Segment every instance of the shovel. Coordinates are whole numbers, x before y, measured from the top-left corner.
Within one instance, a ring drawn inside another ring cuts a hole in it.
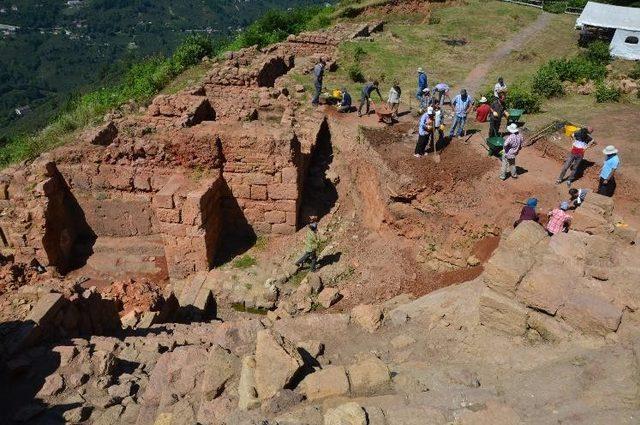
[[[434,152],[434,159],[435,163],[440,163],[441,159],[439,154],[437,151],[437,141],[435,138],[435,128],[434,130],[433,138]]]

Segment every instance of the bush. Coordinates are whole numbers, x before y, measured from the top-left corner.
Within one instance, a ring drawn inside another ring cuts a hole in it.
[[[589,45],[585,54],[586,58],[592,62],[601,64],[605,64],[609,63],[611,59],[609,47],[609,43],[601,40],[596,40]]]
[[[542,100],[540,96],[533,93],[532,89],[518,85],[513,85],[508,89],[507,100],[507,106],[510,108],[522,109],[528,113],[535,113],[540,112]]]
[[[595,92],[596,102],[600,103],[613,102],[619,102],[622,93],[620,89],[616,87],[613,87],[601,81],[596,83],[596,90]]]
[[[354,82],[361,83],[365,82],[365,78],[364,74],[358,64],[354,64],[350,66],[349,67],[347,71],[349,78]]]
[[[579,82],[583,80],[598,80],[603,79],[606,75],[606,67],[604,64],[591,61],[584,56],[577,56],[575,57],[549,61],[548,66],[552,67],[557,74],[560,81],[564,81]]]
[[[545,1],[543,5],[543,10],[547,12],[559,14],[564,13],[566,9],[569,4],[569,2],[565,1]]]
[[[368,54],[366,52],[361,46],[357,45],[354,50],[353,55],[355,61],[358,62],[365,56]]]
[[[564,90],[561,81],[555,68],[551,64],[547,64],[539,68],[533,78],[532,87],[534,92],[547,98],[564,95]]]
[[[198,35],[191,35],[186,38],[181,45],[177,48],[172,56],[171,60],[174,67],[174,72],[180,73],[185,69],[198,63],[206,56],[212,56],[215,50],[213,42],[209,37],[200,34]]]

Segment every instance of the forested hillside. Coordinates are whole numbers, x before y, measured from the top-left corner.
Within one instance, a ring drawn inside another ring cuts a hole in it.
[[[250,23],[267,10],[322,3],[316,0],[184,0],[179,2],[167,0],[93,0],[77,1],[55,0],[23,0],[15,2],[0,1],[0,24],[20,27],[14,30],[0,28],[0,136],[35,129],[46,122],[68,102],[72,94],[88,90],[100,83],[108,83],[116,81],[130,63],[151,55],[167,55],[190,33],[206,33],[214,38],[227,36]],[[32,111],[21,118],[16,115],[14,109],[21,106],[29,106]]]

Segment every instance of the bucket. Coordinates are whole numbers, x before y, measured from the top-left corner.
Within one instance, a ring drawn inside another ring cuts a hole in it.
[[[338,89],[336,89],[332,91],[332,96],[335,98],[341,98],[342,96],[342,91]]]
[[[571,124],[568,124],[564,126],[564,131],[566,136],[571,137],[575,132],[579,130],[579,127],[575,126]]]

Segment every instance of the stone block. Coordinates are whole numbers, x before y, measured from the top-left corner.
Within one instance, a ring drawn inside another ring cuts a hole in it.
[[[250,188],[250,199],[255,200],[267,200],[267,188],[266,186],[258,185],[251,185]]]
[[[298,197],[298,188],[296,184],[288,183],[282,183],[280,184],[270,184],[268,187],[268,193],[269,199],[276,200],[296,200]]]
[[[342,396],[348,394],[349,390],[349,381],[344,367],[340,366],[331,365],[306,376],[299,386],[301,392],[311,401],[331,397]]]
[[[579,208],[572,212],[572,219],[571,228],[575,230],[581,231],[589,234],[600,235],[608,234],[614,231],[614,225],[604,216],[604,212],[597,206],[584,202]]]
[[[41,296],[33,309],[27,318],[28,321],[32,321],[38,325],[42,326],[47,324],[54,319],[65,303],[65,300],[61,293],[46,293]]]
[[[160,222],[171,223],[181,223],[181,211],[177,209],[157,208],[155,212],[157,218]]]
[[[515,336],[523,336],[527,329],[527,319],[528,313],[525,307],[512,299],[497,293],[490,289],[486,288],[481,295],[479,301],[479,318],[482,325],[490,327]]]
[[[372,305],[362,304],[355,307],[351,310],[351,319],[356,323],[369,332],[374,332],[381,326],[383,317],[383,308],[379,305]]]
[[[555,315],[559,306],[571,297],[573,289],[573,283],[577,278],[564,265],[550,262],[546,262],[537,266],[531,270],[518,287],[517,292],[517,298],[528,306]]]
[[[286,167],[281,170],[281,177],[282,183],[293,183],[297,184],[298,175],[298,171],[297,168],[293,167]]]
[[[505,240],[505,244],[519,251],[529,251],[535,247],[538,243],[548,237],[547,233],[542,226],[533,221],[523,221],[509,234]]]
[[[151,178],[150,174],[146,173],[137,173],[134,177],[133,182],[134,189],[147,192],[152,190],[151,182]]]
[[[271,232],[277,234],[281,234],[286,235],[295,233],[295,226],[294,226],[284,223],[280,224],[273,224],[271,227]]]
[[[528,256],[524,256],[514,250],[507,247],[499,247],[494,253],[485,266],[483,277],[485,283],[491,288],[500,293],[511,296],[515,293],[517,286],[533,265],[535,260]]]
[[[583,294],[576,294],[567,300],[560,309],[558,313],[568,324],[586,334],[604,336],[611,332],[615,332],[619,327],[622,315],[622,310],[606,300],[600,297]]]
[[[368,358],[352,365],[347,368],[347,372],[350,384],[350,390],[352,395],[370,395],[387,390],[390,384],[390,373],[388,368],[383,361],[373,355]]]
[[[561,321],[551,316],[531,310],[527,320],[527,325],[531,328],[536,330],[545,341],[556,343],[568,339],[571,334],[571,328]]]
[[[327,410],[324,416],[324,425],[367,425],[368,423],[366,412],[360,405],[354,402],[350,402],[331,409]]]
[[[256,360],[255,377],[256,387],[259,399],[264,400],[271,398],[280,390],[289,385],[304,363],[302,358],[295,345],[273,330],[266,329],[258,332],[256,340],[255,362]]]
[[[285,223],[286,219],[286,213],[281,211],[267,211],[264,215],[265,221],[272,224],[278,224]]]

